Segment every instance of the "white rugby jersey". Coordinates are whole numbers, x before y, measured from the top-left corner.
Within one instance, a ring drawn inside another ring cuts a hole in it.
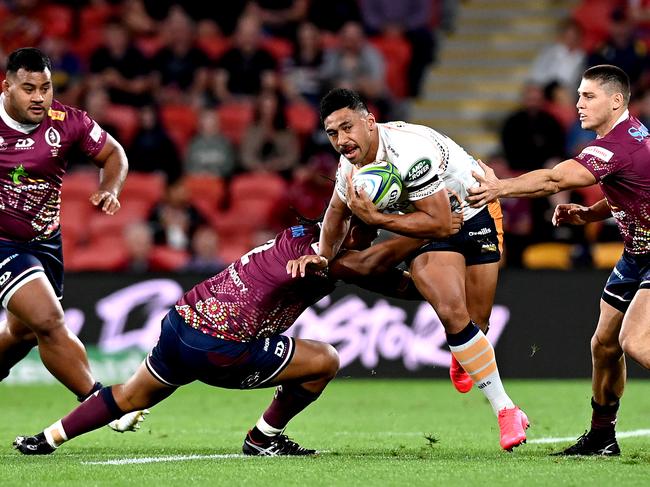
[[[464,221],[469,220],[484,208],[471,208],[465,200],[468,188],[480,185],[472,175],[472,171],[481,174],[485,174],[478,162],[461,147],[447,136],[425,126],[396,121],[377,124],[379,143],[376,160],[390,162],[398,169],[403,183],[403,192],[397,204],[387,210],[410,212],[414,210],[411,202],[424,198],[444,189],[447,190],[453,212],[462,209]],[[338,195],[344,202],[347,188],[347,174],[357,170],[345,157],[341,155],[336,177],[336,190]]]

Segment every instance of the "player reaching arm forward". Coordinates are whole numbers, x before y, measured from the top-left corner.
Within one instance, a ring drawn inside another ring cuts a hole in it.
[[[244,439],[243,452],[249,455],[311,455],[317,451],[301,447],[282,433],[290,420],[317,399],[339,368],[338,354],[331,345],[313,340],[298,339],[282,335],[308,307],[333,291],[339,278],[395,296],[421,299],[405,272],[392,268],[423,242],[402,237],[369,247],[378,231],[357,222],[353,223],[343,243],[345,251],[329,263],[329,270],[324,272],[324,261],[317,257],[304,278],[296,279],[286,263],[304,254],[314,255],[320,230],[317,225],[298,225],[284,230],[273,240],[250,251],[219,274],[198,284],[181,298],[163,320],[159,340],[142,365],[126,383],[104,388],[66,416],[35,436],[17,437],[14,446],[23,454],[49,454],[66,441],[97,428],[130,411],[151,407],[172,394],[178,387],[197,380],[212,386],[237,389],[248,389],[278,386],[272,402]]]
[[[483,331],[487,331],[497,281],[502,235],[499,203],[473,208],[464,203],[469,188],[478,184],[471,172],[483,173],[478,163],[452,140],[428,127],[401,122],[377,123],[357,93],[344,89],[334,89],[321,100],[321,119],[332,146],[340,155],[335,190],[325,216],[318,255],[328,259],[335,254],[345,231],[347,219],[354,214],[369,224],[407,236],[427,239],[425,243],[410,256],[410,272],[416,288],[435,310],[445,329],[453,358],[450,374],[455,387],[461,392],[468,392],[475,382],[488,400],[498,418],[502,448],[509,450],[524,442],[528,419],[507,395],[500,379],[493,350]],[[403,214],[379,212],[364,193],[352,187],[351,179],[356,170],[375,161],[389,162],[398,169],[403,183],[402,195],[395,210],[401,210]],[[452,211],[462,213],[462,225],[453,223]]]
[[[589,208],[575,206],[556,208],[555,221],[579,224],[604,218],[611,214],[617,222],[624,244],[624,252],[608,280],[601,296],[599,320],[591,342],[593,386],[591,429],[572,446],[559,453],[567,455],[619,455],[620,451],[615,434],[616,417],[626,378],[624,352],[650,370],[650,330],[647,311],[650,307],[650,178],[650,134],[645,126],[629,113],[630,86],[628,76],[620,68],[609,65],[598,65],[585,70],[578,91],[577,109],[582,128],[595,131],[598,136],[576,156],[559,164],[555,168],[536,170],[511,179],[499,180],[490,169],[483,165],[486,174],[475,174],[481,187],[471,188],[468,200],[472,206],[480,206],[499,197],[538,197],[598,183],[606,198]]]

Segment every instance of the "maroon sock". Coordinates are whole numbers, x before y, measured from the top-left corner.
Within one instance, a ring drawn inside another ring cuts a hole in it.
[[[595,402],[593,397],[591,401],[593,411],[592,413],[591,430],[595,433],[607,435],[614,435],[617,418],[617,413],[619,406],[619,401],[612,405],[601,405]]]
[[[314,393],[306,390],[299,385],[286,385],[277,387],[274,399],[263,415],[263,419],[271,426],[278,429],[282,429],[287,425],[290,420],[318,398],[321,393]]]
[[[98,428],[107,424],[111,421],[120,417],[124,414],[117,405],[112,394],[110,387],[105,387],[98,392],[87,399],[80,405],[61,420],[62,425],[67,438],[70,439]]]

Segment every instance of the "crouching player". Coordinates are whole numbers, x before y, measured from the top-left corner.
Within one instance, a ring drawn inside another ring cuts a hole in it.
[[[248,455],[312,455],[317,451],[303,448],[282,433],[290,420],[317,399],[339,368],[338,354],[331,345],[317,341],[291,338],[280,334],[292,325],[304,310],[334,290],[336,281],[341,279],[389,295],[421,299],[407,273],[392,268],[422,244],[421,240],[400,237],[370,246],[378,232],[358,222],[351,227],[342,248],[347,249],[330,262],[316,255],[320,226],[311,224],[291,227],[278,234],[275,239],[250,251],[220,273],[198,284],[183,296],[163,319],[159,341],[139,368],[126,383],[103,388],[66,416],[34,436],[17,436],[13,446],[24,454],[49,454],[66,441],[100,427],[128,412],[151,407],[169,396],[179,387],[197,380],[212,386],[236,389],[248,389],[277,386],[273,400],[243,441],[243,452]],[[310,252],[315,258],[308,266],[296,267],[293,260]],[[301,279],[294,278],[299,273],[308,275]]]

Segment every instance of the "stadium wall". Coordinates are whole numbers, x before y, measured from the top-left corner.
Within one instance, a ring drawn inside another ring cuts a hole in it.
[[[488,335],[496,346],[501,376],[516,378],[582,378],[590,376],[590,339],[597,320],[600,293],[609,273],[595,270],[543,271],[505,270],[501,276]],[[288,333],[294,336],[331,342],[339,350],[342,366],[341,377],[446,377],[449,358],[443,329],[436,315],[426,303],[388,299],[344,285],[304,313]],[[120,380],[119,374],[113,379],[113,374],[132,370],[157,340],[161,318],[182,293],[206,276],[190,275],[144,275],[84,274],[67,275],[64,304],[67,323],[92,351],[93,367],[99,367],[114,380]],[[35,363],[13,372],[14,380],[22,382],[21,378],[37,377],[32,369],[39,361],[35,353],[32,357]],[[635,364],[630,364],[629,376],[647,377],[647,373]]]

